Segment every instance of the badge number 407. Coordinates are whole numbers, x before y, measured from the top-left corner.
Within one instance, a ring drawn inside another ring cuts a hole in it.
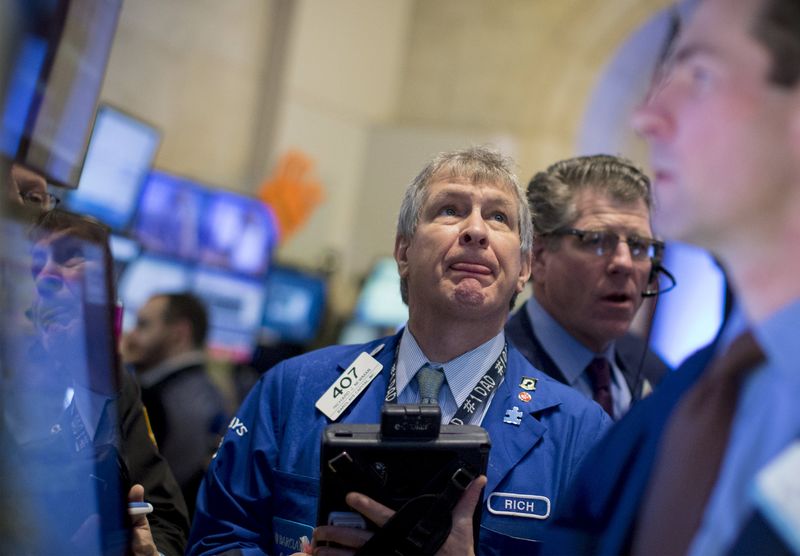
[[[336,380],[320,398],[315,404],[318,409],[330,419],[335,421],[382,370],[384,366],[367,353],[361,353],[351,365]]]
[[[358,372],[356,366],[351,366],[334,385],[333,394],[334,399],[345,394],[345,392],[353,383],[358,377]]]

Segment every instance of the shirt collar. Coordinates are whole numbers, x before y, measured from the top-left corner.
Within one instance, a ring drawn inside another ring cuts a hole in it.
[[[800,387],[800,375],[797,371],[796,361],[797,357],[797,348],[796,344],[797,332],[800,327],[800,298],[789,304],[764,321],[753,327],[753,332],[759,344],[763,350],[769,362],[769,367],[779,373],[786,384],[794,384]]]
[[[561,326],[538,302],[535,297],[531,296],[526,303],[525,308],[532,324],[533,329],[543,348],[564,375],[569,384],[574,386],[578,381],[589,363],[596,357],[605,356],[612,365],[615,359],[614,343],[612,342],[604,353],[598,354],[588,349]]]
[[[448,387],[459,406],[463,403],[485,371],[499,358],[505,344],[505,336],[503,331],[479,346],[447,362],[434,362],[429,360],[422,351],[412,333],[406,327],[401,335],[396,372],[396,381],[398,395],[406,388],[422,365],[429,363],[443,368]]]
[[[73,391],[71,402],[75,404],[75,408],[80,416],[89,437],[94,440],[106,404],[113,399],[106,395],[103,395],[81,386],[76,386]]]

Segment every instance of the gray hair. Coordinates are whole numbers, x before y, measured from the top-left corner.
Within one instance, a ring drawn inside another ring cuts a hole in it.
[[[532,219],[526,198],[513,169],[515,165],[512,159],[491,148],[484,146],[476,146],[463,149],[440,153],[429,162],[407,187],[401,204],[397,226],[397,236],[408,241],[414,236],[419,220],[419,215],[426,200],[429,186],[441,180],[455,180],[466,181],[470,184],[488,183],[502,185],[508,188],[515,196],[517,203],[517,218],[519,229],[521,252],[526,255],[531,251],[533,234]],[[401,280],[401,296],[407,304],[408,288],[405,280]]]
[[[640,169],[627,159],[609,155],[594,155],[571,158],[557,162],[533,177],[528,185],[527,196],[533,218],[534,236],[538,239],[568,226],[578,218],[575,198],[580,191],[590,189],[602,192],[619,202],[634,203],[640,200],[644,201],[649,211],[652,207],[652,198],[650,180]]]

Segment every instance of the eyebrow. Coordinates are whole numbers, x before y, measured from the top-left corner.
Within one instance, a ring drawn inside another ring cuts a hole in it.
[[[682,63],[689,59],[702,55],[718,57],[718,50],[711,45],[704,43],[696,42],[692,42],[687,44],[677,44],[674,48],[670,50],[665,58],[663,65],[667,68],[677,63]]]

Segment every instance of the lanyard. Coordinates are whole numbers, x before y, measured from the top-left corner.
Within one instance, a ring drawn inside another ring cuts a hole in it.
[[[467,397],[449,423],[458,425],[462,425],[469,421],[473,414],[481,413],[491,394],[503,381],[507,365],[507,341],[499,357],[478,381],[472,391]],[[396,369],[399,352],[400,342],[398,341],[393,362],[390,373],[389,382],[385,399],[387,403],[397,403]]]

